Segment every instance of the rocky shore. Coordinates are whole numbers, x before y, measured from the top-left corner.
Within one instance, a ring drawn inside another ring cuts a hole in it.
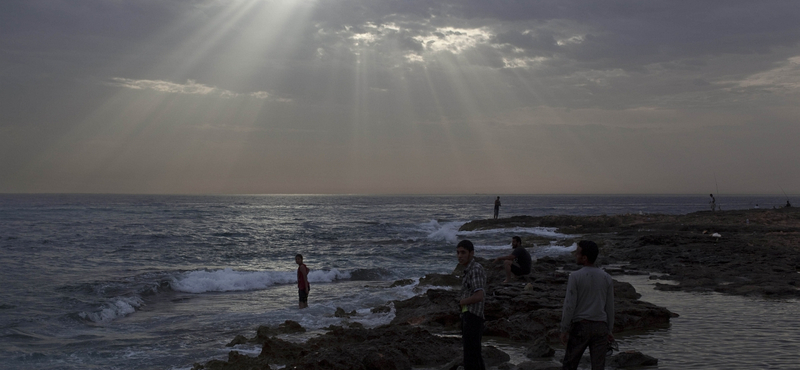
[[[651,278],[671,281],[657,284],[657,288],[665,290],[714,291],[727,294],[754,295],[771,298],[797,298],[800,294],[800,210],[788,208],[775,210],[754,210],[694,213],[686,215],[547,216],[543,217],[518,216],[499,220],[478,220],[462,225],[462,231],[510,227],[551,227],[561,235],[553,238],[523,237],[523,245],[528,248],[550,244],[569,245],[580,239],[592,239],[602,246],[600,262],[611,274],[651,274]],[[277,335],[305,331],[299,324],[289,321],[276,328],[260,327],[253,337],[238,336],[228,345],[234,347],[226,361],[217,360],[195,365],[193,369],[457,369],[461,361],[457,292],[459,270],[447,275],[430,274],[415,281],[399,281],[394,284],[418,284],[421,295],[374,308],[374,312],[396,312],[391,324],[368,329],[356,322],[327,328],[326,333],[299,344],[282,339]],[[579,267],[568,257],[539,259],[531,273],[510,284],[501,284],[504,278],[499,262],[478,258],[488,273],[484,340],[493,339],[515,344],[523,348],[528,361],[512,365],[509,354],[498,348],[484,344],[484,356],[488,369],[557,369],[561,367],[551,358],[559,345],[557,338],[565,287],[569,272]],[[631,284],[615,281],[615,333],[664,327],[675,314],[665,308],[642,302]],[[612,357],[607,363],[613,368],[656,364],[657,360],[640,353],[623,352]],[[237,344],[261,344],[261,353],[255,357],[243,355],[234,349]],[[336,317],[354,315],[337,309]]]
[[[473,230],[503,227],[552,227],[567,236],[558,242],[567,245],[580,239],[592,239],[600,245],[602,262],[606,265],[621,265],[615,269],[607,269],[610,273],[623,274],[657,273],[653,278],[673,281],[678,284],[657,284],[657,290],[712,291],[728,294],[784,299],[782,298],[800,298],[800,208],[781,208],[691,213],[686,215],[653,215],[576,216],[514,217],[502,220],[486,220],[474,221],[464,225],[461,230]],[[526,244],[545,245],[553,240],[542,238],[523,238]]]

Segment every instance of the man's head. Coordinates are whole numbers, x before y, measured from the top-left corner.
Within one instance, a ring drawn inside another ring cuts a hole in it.
[[[519,236],[516,236],[512,237],[512,248],[514,248],[521,247],[522,245],[521,239]]]
[[[593,265],[595,262],[599,254],[599,249],[596,243],[592,241],[586,240],[581,240],[578,244],[575,253],[576,258],[576,262],[581,265]]]
[[[474,246],[472,242],[468,240],[463,240],[459,242],[456,248],[459,264],[466,266],[472,259],[474,255]]]
[[[300,254],[298,254],[295,256],[295,260],[298,265],[302,264],[303,262],[303,256]]]

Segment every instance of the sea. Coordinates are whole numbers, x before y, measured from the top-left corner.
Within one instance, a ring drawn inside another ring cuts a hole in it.
[[[538,257],[564,255],[575,249],[571,237],[551,228],[520,228],[471,232],[459,231],[460,226],[471,220],[491,218],[495,194],[441,196],[293,195],[101,195],[79,194],[0,194],[0,369],[191,369],[194,363],[227,358],[228,343],[238,335],[253,337],[259,325],[275,326],[294,319],[309,331],[285,339],[301,342],[324,331],[326,327],[355,321],[370,328],[391,322],[394,312],[372,313],[372,308],[423,293],[411,285],[391,287],[399,279],[417,280],[429,273],[451,273],[457,264],[455,245],[462,239],[473,240],[478,256],[489,258],[508,254],[513,235],[547,235],[555,241],[528,249]],[[643,299],[681,314],[667,327],[619,336],[620,350],[637,350],[659,359],[658,369],[795,369],[800,358],[800,303],[796,300],[774,300],[695,293],[655,291],[647,277],[625,276],[643,295]],[[709,209],[708,195],[501,195],[500,217],[522,215],[682,214]],[[717,196],[717,204],[724,209],[771,208],[786,204],[782,196]],[[310,272],[309,309],[298,310],[295,255],[302,254]],[[521,362],[521,348],[497,341],[497,346],[515,352],[511,362]],[[255,357],[261,349],[256,345],[236,345],[235,350]],[[352,318],[334,317],[336,308],[357,312]],[[556,363],[563,350],[552,361]]]

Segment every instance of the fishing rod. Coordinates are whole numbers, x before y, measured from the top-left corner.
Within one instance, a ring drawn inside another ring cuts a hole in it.
[[[717,195],[718,196],[720,195],[719,192],[717,179],[715,173],[715,171],[713,174],[715,182],[715,184]],[[717,207],[721,210],[721,204]]]

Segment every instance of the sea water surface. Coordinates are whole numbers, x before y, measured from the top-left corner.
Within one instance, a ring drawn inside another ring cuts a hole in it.
[[[332,316],[337,306],[360,314],[351,319],[372,327],[390,322],[394,314],[371,314],[370,309],[386,302],[419,294],[410,287],[389,287],[397,279],[416,279],[428,273],[450,273],[456,265],[454,248],[458,240],[468,238],[475,242],[478,254],[490,258],[508,253],[512,235],[540,234],[561,237],[554,229],[540,228],[461,232],[457,228],[471,220],[491,217],[494,195],[450,196],[156,196],[134,195],[0,195],[0,369],[190,369],[193,363],[226,358],[229,347],[224,346],[237,335],[252,337],[258,325],[275,325],[294,319],[310,330],[307,337],[343,320]],[[621,339],[621,350],[636,348],[659,358],[661,369],[700,368],[793,368],[798,357],[798,323],[798,303],[653,291],[644,280],[633,283],[646,292],[643,298],[682,314],[671,327]],[[502,196],[501,218],[514,215],[660,213],[679,214],[708,209],[707,196]],[[303,253],[312,286],[308,309],[298,311],[294,254]],[[756,196],[717,197],[717,203],[727,209],[779,206],[786,201],[782,197]],[[575,247],[558,242],[531,248],[537,257],[567,253]],[[700,316],[699,322],[678,327],[699,309],[729,314]],[[258,346],[237,346],[238,351],[257,355]],[[781,320],[773,320],[768,312],[784,313]],[[740,350],[758,343],[762,349]],[[756,321],[741,323],[752,316]]]

